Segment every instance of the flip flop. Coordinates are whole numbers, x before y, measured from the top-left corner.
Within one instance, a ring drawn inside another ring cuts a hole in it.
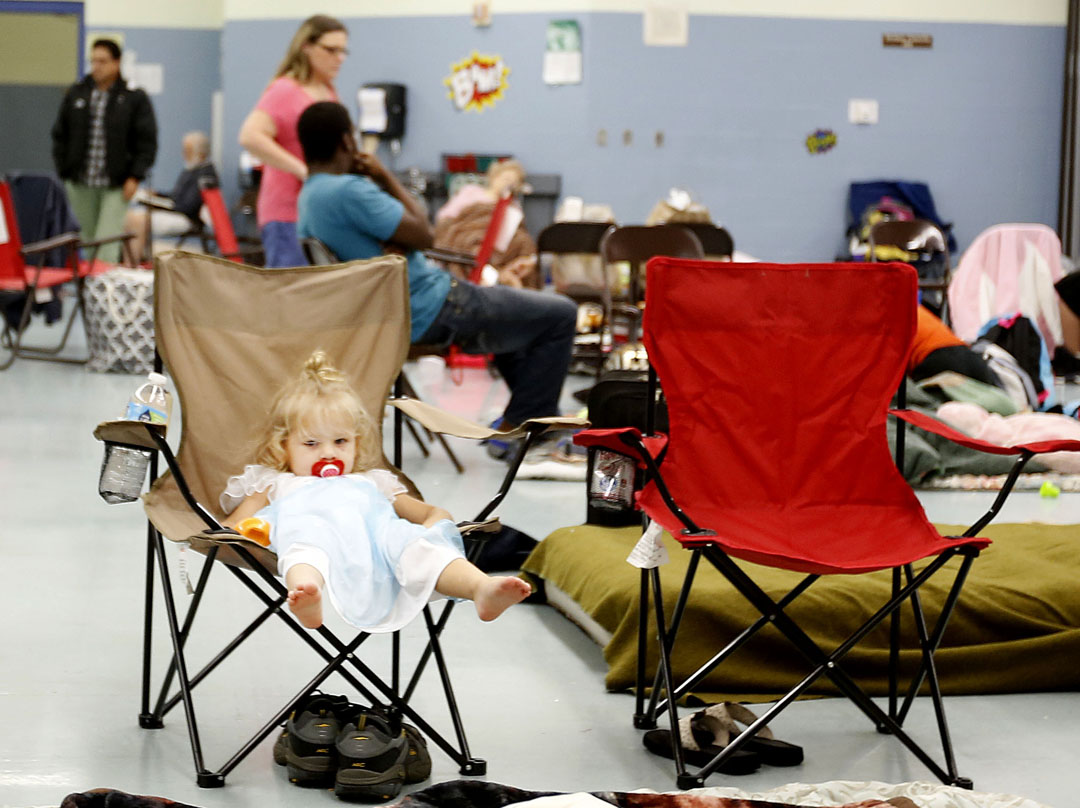
[[[724,750],[724,746],[708,742],[714,737],[711,732],[698,730],[697,720],[699,713],[680,719],[680,737],[684,761],[692,766],[703,767]],[[760,767],[761,759],[755,752],[739,749],[724,761],[716,771],[730,775],[744,775],[753,773]],[[654,729],[644,733],[643,742],[646,748],[653,753],[669,759],[674,759],[674,754],[670,730]]]
[[[759,718],[743,705],[733,702],[724,702],[708,706],[697,715],[707,716],[712,720],[708,725],[716,730],[717,740],[725,746]],[[776,766],[793,766],[801,764],[804,758],[803,747],[775,738],[767,725],[760,728],[745,744],[742,748],[755,752],[765,764]],[[719,727],[723,727],[726,732],[719,731]]]

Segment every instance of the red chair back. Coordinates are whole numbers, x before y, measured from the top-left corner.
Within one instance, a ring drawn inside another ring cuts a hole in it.
[[[903,376],[916,324],[917,273],[904,264],[744,264],[657,258],[649,260],[643,338],[669,404],[670,440],[663,476],[694,521],[722,533],[721,543],[732,555],[804,571],[857,571],[878,568],[882,552],[896,552],[894,537],[905,532],[927,540],[940,540],[893,461],[886,436],[886,409]],[[655,486],[646,487],[641,501],[648,511],[665,510]],[[675,518],[653,516],[676,535],[682,526]]]
[[[512,195],[503,195],[496,203],[482,242],[476,256],[475,262],[469,278],[472,283],[480,284],[483,267],[488,263],[494,251],[496,242],[506,211],[512,200]]]
[[[211,220],[215,238],[220,253],[223,257],[239,261],[240,257],[239,246],[235,231],[221,192],[220,188],[216,187],[200,188],[203,204],[207,207]]]
[[[23,288],[25,284],[24,260],[21,251],[22,246],[10,186],[6,179],[0,179],[0,288]]]

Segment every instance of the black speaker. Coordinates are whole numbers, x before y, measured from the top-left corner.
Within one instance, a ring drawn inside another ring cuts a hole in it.
[[[365,134],[374,134],[384,139],[393,140],[403,137],[405,130],[406,102],[406,86],[395,83],[364,83],[360,90],[360,133]],[[381,91],[385,110],[385,117],[378,115],[370,116],[365,114],[365,108],[373,96],[364,91]],[[362,100],[367,96],[368,101]],[[378,128],[381,124],[383,128]]]

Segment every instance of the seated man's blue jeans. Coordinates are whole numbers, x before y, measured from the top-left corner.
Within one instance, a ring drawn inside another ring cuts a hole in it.
[[[467,282],[454,279],[444,304],[430,327],[416,342],[423,344],[456,345],[467,354],[494,354],[495,364],[512,392],[502,422],[516,426],[529,418],[559,415],[558,404],[562,386],[568,371],[576,325],[577,307],[571,300],[562,296],[503,286],[479,287]]]

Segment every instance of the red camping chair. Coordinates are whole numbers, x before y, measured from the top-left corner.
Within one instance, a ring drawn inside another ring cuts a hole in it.
[[[436,248],[430,248],[424,251],[425,256],[437,261],[462,267],[468,270],[467,279],[474,284],[480,284],[483,270],[491,259],[506,211],[513,199],[512,195],[507,194],[499,198],[496,203],[479,249],[475,255],[468,253]],[[490,357],[479,355],[469,355],[462,352],[457,346],[451,345],[444,353],[447,366],[453,370],[465,367],[488,367]],[[458,372],[451,377],[460,385],[463,376]],[[424,347],[419,353],[432,353]]]
[[[1020,471],[1035,452],[1080,448],[1080,440],[1002,448],[964,437],[917,413],[895,411],[899,417],[971,447],[995,453],[1019,455],[1010,478],[990,512],[960,537],[943,537],[936,531],[890,456],[886,434],[887,406],[903,377],[916,323],[917,272],[899,263],[810,265],[739,264],[656,258],[649,262],[643,339],[667,400],[671,434],[658,462],[635,429],[580,432],[574,441],[629,455],[646,469],[647,481],[637,505],[693,555],[670,621],[665,620],[658,569],[643,570],[636,726],[650,728],[667,709],[673,738],[680,738],[675,703],[763,627],[774,624],[807,662],[808,675],[700,770],[688,773],[681,745],[673,747],[679,788],[698,787],[757,732],[824,675],[883,731],[894,735],[945,783],[971,787],[957,772],[933,659],[972,561],[990,541],[976,536],[998,510]],[[700,559],[710,562],[762,615],[683,682],[673,682],[671,654]],[[877,570],[892,570],[891,598],[867,606],[868,619],[834,649],[822,649],[787,613],[788,606],[822,575],[856,575]],[[891,631],[888,712],[878,707],[844,668],[846,653],[888,617]],[[923,684],[928,685],[940,733],[945,763],[936,762],[903,730],[904,719]],[[645,639],[650,588],[653,594],[660,664],[648,710],[643,710]],[[899,705],[899,607],[912,605],[918,647],[907,668],[907,694]],[[765,592],[742,561],[806,574],[790,593],[778,598]],[[919,597],[920,587],[940,570],[949,592],[930,626]]]
[[[120,240],[125,242],[133,236],[127,233],[86,242],[81,241],[78,233],[73,232],[25,245],[21,242],[10,185],[6,179],[0,177],[0,300],[23,301],[21,310],[15,319],[2,318],[3,329],[0,333],[0,346],[9,352],[7,358],[0,363],[0,371],[12,365],[16,357],[81,364],[86,362],[87,358],[77,359],[57,356],[65,346],[76,317],[83,309],[83,285],[86,277],[102,273],[112,266],[96,260],[97,250],[104,244]],[[39,291],[53,289],[69,282],[76,282],[75,302],[66,322],[60,342],[52,348],[22,345],[22,336],[29,323],[31,313]],[[63,267],[43,267],[45,253],[58,248],[66,249],[67,259]],[[89,250],[89,260],[80,260],[79,248]],[[27,263],[32,256],[37,256],[36,263]]]
[[[221,257],[241,263],[257,263],[263,254],[262,248],[254,239],[238,239],[219,186],[200,183],[200,193],[211,220],[214,239]]]

